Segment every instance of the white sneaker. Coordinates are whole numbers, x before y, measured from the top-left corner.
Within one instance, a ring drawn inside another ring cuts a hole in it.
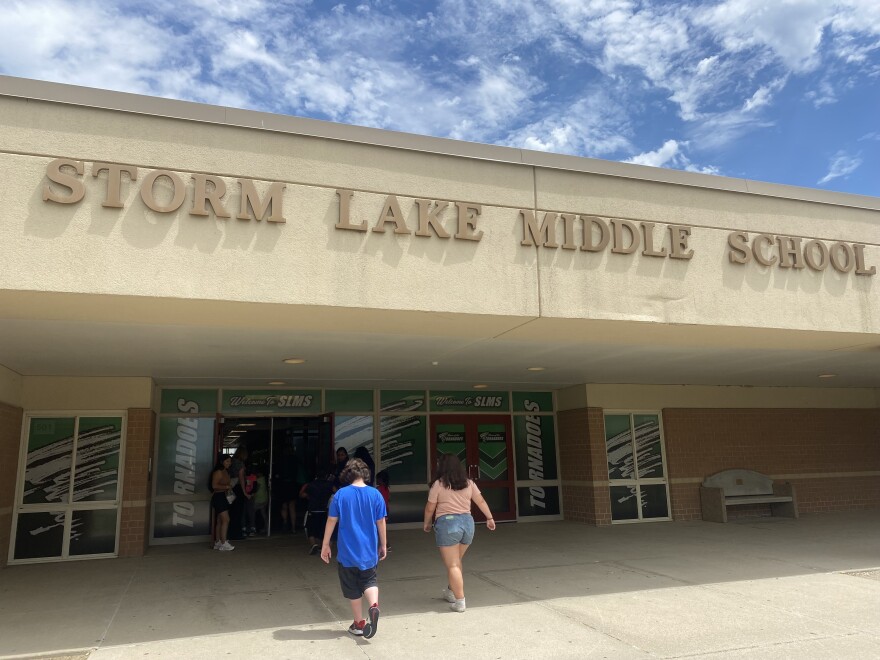
[[[218,550],[221,548],[222,542],[218,540],[214,542],[213,548],[214,550]]]
[[[465,599],[464,598],[460,599],[455,599],[450,605],[450,610],[457,612],[465,612],[466,608]]]
[[[454,603],[456,599],[455,598],[454,594],[449,587],[445,587],[442,592],[442,596],[446,601],[450,603]]]
[[[221,551],[230,551],[234,550],[234,546],[233,546],[227,541],[220,545],[218,549]]]

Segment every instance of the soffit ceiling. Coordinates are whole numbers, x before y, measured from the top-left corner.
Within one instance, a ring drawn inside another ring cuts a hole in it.
[[[22,375],[150,377],[162,385],[224,385],[261,386],[278,379],[292,386],[469,388],[476,384],[515,389],[555,389],[583,383],[664,384],[880,388],[880,340],[874,335],[764,329],[675,326],[638,322],[511,318],[419,312],[300,307],[232,302],[169,300],[3,291],[0,295],[0,364]],[[306,359],[304,364],[288,365],[281,361],[291,356]],[[835,378],[819,379],[820,374],[836,374]]]

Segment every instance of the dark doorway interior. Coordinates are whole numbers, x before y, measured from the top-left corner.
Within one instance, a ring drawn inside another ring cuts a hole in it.
[[[220,423],[219,433],[223,453],[233,454],[242,447],[247,450],[247,474],[255,476],[259,486],[251,501],[243,501],[231,512],[230,537],[244,535],[264,536],[302,531],[306,503],[298,496],[302,486],[312,480],[319,469],[330,470],[334,453],[332,414],[313,417],[301,417],[223,418]],[[265,485],[265,492],[259,492]]]

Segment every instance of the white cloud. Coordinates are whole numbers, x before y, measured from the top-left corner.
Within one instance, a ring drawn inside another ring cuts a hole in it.
[[[847,176],[856,170],[862,163],[862,159],[856,156],[850,156],[840,150],[831,160],[828,173],[816,183],[822,185],[834,179]]]
[[[665,167],[706,174],[720,175],[720,169],[715,166],[700,166],[693,163],[684,152],[690,144],[686,141],[681,142],[670,138],[657,150],[642,153],[625,160],[623,162],[656,167]]]
[[[632,149],[628,137],[631,131],[620,108],[610,99],[600,92],[596,91],[572,105],[555,111],[542,110],[540,119],[510,132],[502,142],[507,145],[532,150],[598,157]]]
[[[675,158],[679,153],[679,143],[675,140],[668,140],[657,150],[640,154],[624,161],[624,162],[655,167],[662,167]]]
[[[684,155],[724,147],[741,136],[773,125],[778,96],[785,90],[807,87],[806,100],[816,108],[836,102],[847,88],[880,75],[880,2],[873,0],[712,0],[708,3],[637,0],[443,0],[403,11],[387,1],[315,3],[305,0],[229,0],[218,5],[214,0],[155,0],[147,5],[115,0],[46,0],[38,2],[8,1],[0,28],[0,70],[9,74],[133,92],[310,116],[351,123],[580,155],[620,158],[633,154],[635,139],[659,141],[653,125],[673,121],[678,151],[672,155],[670,142],[630,159],[664,159],[661,165],[697,171],[718,171],[714,166],[697,166]]]
[[[736,53],[753,49],[765,48],[773,52],[792,72],[803,72],[815,68],[819,62],[818,51],[822,38],[824,28],[832,21],[834,5],[826,0],[730,0],[726,0],[718,4],[697,10],[694,15],[695,24],[707,27],[719,40],[726,50]]]

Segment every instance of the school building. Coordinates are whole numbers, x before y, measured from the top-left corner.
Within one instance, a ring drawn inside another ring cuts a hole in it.
[[[391,479],[393,525],[418,524],[437,452],[458,453],[499,519],[520,523],[562,519],[600,525],[700,519],[700,485],[715,472],[742,467],[795,486],[800,513],[842,511],[880,506],[880,199],[443,139],[0,76],[0,564],[139,555],[150,545],[210,539],[208,478],[218,452],[246,446],[277,499],[330,466],[335,447],[364,448]],[[736,515],[767,515],[768,506],[737,507]]]

